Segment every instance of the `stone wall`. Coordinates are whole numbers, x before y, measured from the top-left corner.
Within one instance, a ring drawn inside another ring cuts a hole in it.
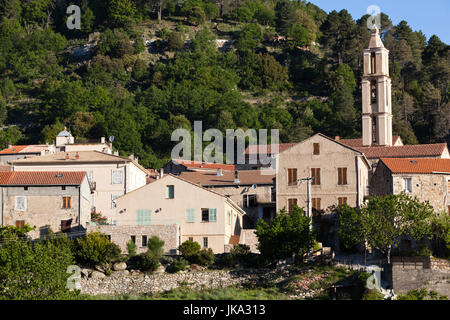
[[[256,253],[260,253],[257,247],[258,243],[258,239],[255,233],[256,229],[245,229],[241,231],[240,239],[239,243],[242,244],[248,245],[250,248],[251,252]]]
[[[437,292],[441,295],[445,295],[450,297],[450,261],[441,259],[437,259],[430,257],[393,257],[392,262],[392,283],[395,294],[404,293],[411,290],[424,288],[428,290],[433,290]]]
[[[153,236],[157,236],[164,241],[164,254],[176,254],[180,243],[180,229],[179,225],[173,224],[169,225],[161,225],[117,226],[111,225],[89,226],[87,228],[87,232],[98,231],[111,236],[111,241],[117,244],[121,248],[123,253],[127,253],[127,247],[126,243],[130,240],[132,235],[136,237],[137,253],[145,252],[148,248],[142,246],[142,236],[147,236],[148,239]]]

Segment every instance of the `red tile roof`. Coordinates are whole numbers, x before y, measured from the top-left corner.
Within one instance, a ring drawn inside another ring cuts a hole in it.
[[[414,158],[382,158],[381,160],[389,169],[393,173],[421,173],[425,174],[438,173],[450,173],[450,159],[436,159]]]
[[[340,142],[341,143],[353,148],[363,147],[362,138],[350,139],[341,139],[338,137],[336,137],[335,140]],[[400,138],[400,136],[393,136],[392,140],[392,144],[395,145],[398,141]]]
[[[186,180],[203,186],[207,186],[234,185],[234,171],[223,171],[223,176],[218,176],[216,172],[198,172],[182,172],[179,177]],[[243,170],[238,172],[238,178],[240,182],[239,185],[268,184],[272,184],[275,177],[275,175],[263,175],[260,170]]]
[[[447,143],[440,143],[436,144],[409,145],[399,146],[390,146],[392,147],[384,146],[362,147],[357,147],[356,149],[364,153],[368,159],[385,158],[395,158],[418,157],[440,157],[443,153],[447,147]]]
[[[0,154],[13,154],[18,153],[24,149],[28,147],[28,145],[18,145],[16,146],[11,146],[11,148],[6,148],[0,151]]]
[[[227,170],[235,170],[235,166],[234,165],[226,164],[222,164],[206,162],[188,160],[178,159],[172,159],[172,161],[173,161],[184,166],[188,168],[208,169],[212,169],[216,170],[218,169]]]
[[[11,172],[0,172],[0,185],[80,185],[82,182],[86,174],[85,172],[65,172],[57,171],[53,172],[49,171],[44,172],[42,171],[13,171]]]
[[[263,145],[250,145],[246,148],[245,153],[246,155],[251,154],[276,154],[281,152],[297,144],[298,143],[286,143],[282,144],[278,144],[279,151],[275,153],[271,153],[276,151],[274,149],[277,145],[277,144]],[[267,150],[264,149],[267,148]]]

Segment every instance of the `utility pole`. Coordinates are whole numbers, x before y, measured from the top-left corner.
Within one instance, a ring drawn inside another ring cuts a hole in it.
[[[303,181],[307,181],[307,216],[310,220],[309,228],[311,232],[312,230],[312,209],[311,190],[311,181],[315,178],[309,177],[305,177],[307,178],[302,178],[297,180],[301,182]],[[311,251],[313,250],[308,250],[308,261],[310,261],[311,257]]]

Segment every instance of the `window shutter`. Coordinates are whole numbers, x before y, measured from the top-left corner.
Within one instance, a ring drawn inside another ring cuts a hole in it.
[[[189,208],[187,210],[187,222],[195,222],[195,217],[194,210],[195,209]]]
[[[314,143],[313,146],[313,154],[316,155],[320,155],[320,144],[318,143]]]
[[[213,208],[215,209],[210,208],[209,211],[209,222],[216,222],[217,220],[217,209]]]
[[[345,184],[346,186],[347,182],[347,168],[343,168],[343,184]]]
[[[142,210],[137,210],[137,225],[142,225],[143,221],[141,220],[143,219]]]

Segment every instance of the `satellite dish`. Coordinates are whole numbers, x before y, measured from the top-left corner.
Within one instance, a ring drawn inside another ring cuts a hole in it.
[[[113,142],[114,138],[114,136],[110,136],[109,139],[110,142]]]
[[[254,184],[250,187],[255,190],[257,187],[257,186],[258,185]]]

